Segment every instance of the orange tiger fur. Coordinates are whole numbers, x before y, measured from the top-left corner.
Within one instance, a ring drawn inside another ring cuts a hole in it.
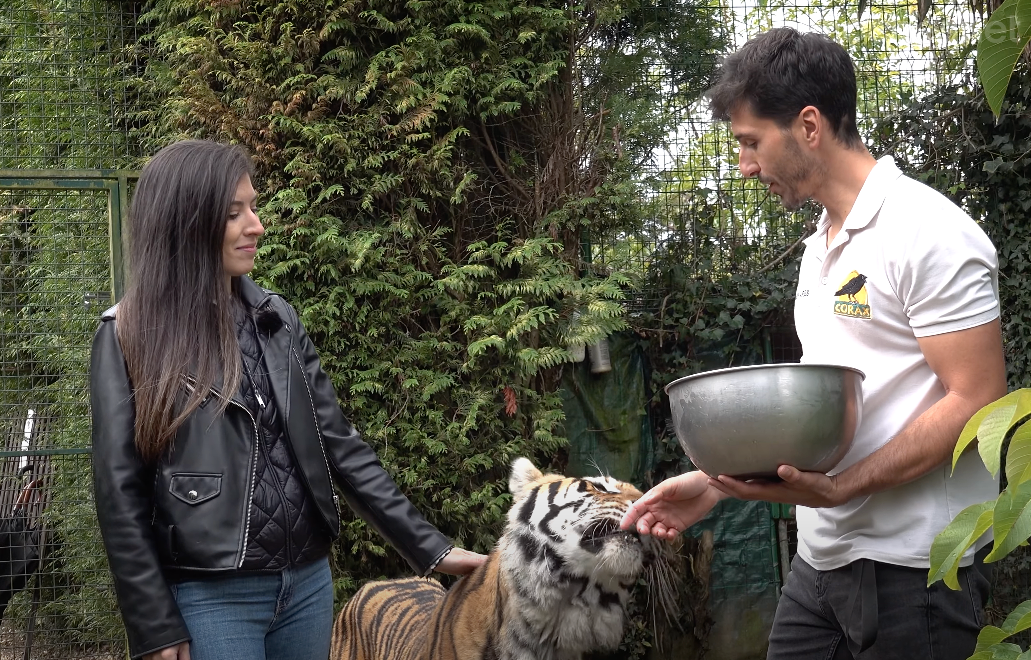
[[[366,583],[345,606],[334,625],[331,658],[354,660],[442,660],[491,657],[485,653],[490,646],[492,631],[497,630],[504,601],[503,594],[499,593],[499,564],[496,551],[490,555],[487,563],[457,583],[451,590],[446,592],[438,582],[422,578],[414,578]]]

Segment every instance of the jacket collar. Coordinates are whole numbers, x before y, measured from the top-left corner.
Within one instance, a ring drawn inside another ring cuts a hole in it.
[[[293,340],[290,326],[277,309],[277,305],[271,304],[272,292],[259,286],[246,276],[240,276],[238,284],[238,292],[248,308],[254,323],[264,365],[268,374],[273,397],[277,404],[284,423],[284,427],[288,426],[291,415],[292,384],[291,375],[295,370],[292,359]]]
[[[260,309],[267,304],[268,299],[271,297],[271,292],[259,286],[251,279],[245,275],[239,277],[237,284],[239,295],[249,309],[254,310]]]

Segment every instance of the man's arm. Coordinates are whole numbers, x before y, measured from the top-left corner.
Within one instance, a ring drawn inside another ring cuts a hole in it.
[[[977,410],[1007,393],[1000,320],[995,320],[973,328],[921,338],[917,340],[927,362],[944,386],[946,394],[880,449],[834,476],[802,471],[783,465],[777,472],[784,482],[744,482],[725,476],[709,482],[729,495],[743,499],[774,501],[813,507],[837,506],[854,498],[886,490],[917,479],[949,460],[964,425]]]

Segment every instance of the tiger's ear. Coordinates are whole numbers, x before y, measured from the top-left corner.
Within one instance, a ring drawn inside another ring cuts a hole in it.
[[[543,477],[543,473],[534,466],[530,460],[524,457],[520,457],[513,462],[509,481],[509,491],[517,499],[521,496],[528,486]]]

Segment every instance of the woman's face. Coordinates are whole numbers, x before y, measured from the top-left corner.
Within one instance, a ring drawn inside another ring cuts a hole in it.
[[[229,278],[244,275],[253,270],[258,238],[265,232],[256,212],[256,195],[248,175],[244,175],[239,182],[229,213],[223,244],[223,259],[224,269]]]

